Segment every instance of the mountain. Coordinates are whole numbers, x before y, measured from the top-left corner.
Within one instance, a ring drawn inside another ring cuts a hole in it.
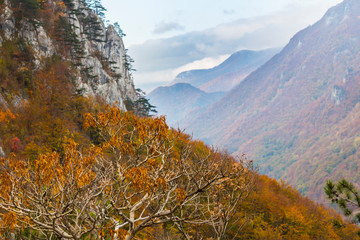
[[[8,51],[15,51],[19,55],[17,60],[23,60],[21,55],[26,50],[29,54],[26,68],[30,71],[44,67],[47,59],[56,56],[69,61],[76,66],[73,71],[76,88],[82,91],[84,95],[100,96],[110,103],[116,103],[125,110],[124,99],[136,100],[136,94],[133,82],[129,74],[126,51],[122,39],[112,25],[106,26],[96,12],[101,10],[92,9],[83,0],[63,1],[43,1],[39,6],[35,0],[20,1],[16,0],[4,0],[0,15],[0,45],[3,55]],[[3,70],[0,74],[3,85],[15,76],[6,76]]]
[[[270,59],[273,56],[281,50],[278,49],[266,49],[268,50],[257,51],[243,50],[232,54],[229,58],[219,65],[213,68],[209,69],[192,70],[180,73],[171,84],[180,83],[188,83],[206,92],[225,92],[229,90],[240,82],[250,73]]]
[[[206,111],[195,116],[184,125],[194,135],[214,144],[219,144],[235,154],[245,153],[257,162],[261,172],[278,179],[284,179],[299,189],[302,193],[317,201],[324,201],[323,188],[327,179],[349,178],[355,182],[359,182],[360,144],[360,67],[360,2],[356,0],[347,0],[328,10],[321,20],[296,34],[284,49],[265,64],[251,74],[220,100],[209,107]]]
[[[225,93],[221,92],[209,93],[203,91],[189,84],[185,83],[177,83],[171,86],[159,87],[157,88],[148,95],[151,102],[153,104],[157,107],[157,111],[161,114],[167,116],[167,122],[172,125],[175,125],[193,111],[196,111],[215,102],[221,98]]]
[[[0,156],[8,156],[12,152],[21,152],[25,158],[35,159],[39,154],[51,151],[60,151],[70,135],[84,141],[89,139],[82,126],[83,114],[101,109],[106,103],[115,104],[120,108],[127,111],[125,103],[131,101],[135,102],[138,98],[130,72],[129,61],[122,39],[112,25],[106,26],[100,16],[103,11],[99,2],[94,5],[92,1],[73,0],[69,1],[3,0],[0,6],[0,118],[9,115],[12,120],[10,125],[0,125]]]
[[[333,211],[316,204],[285,183],[258,174],[252,162],[243,157],[236,159],[182,132],[169,128],[164,117],[149,117],[140,110],[150,107],[142,92],[134,89],[130,72],[131,61],[124,48],[121,38],[112,26],[105,27],[101,19],[104,9],[99,0],[10,0],[0,0],[0,222],[0,236],[4,239],[113,239],[191,239],[310,239],[359,239],[357,226],[345,221]],[[206,93],[188,84],[181,83],[176,86],[184,94],[188,93],[204,102],[217,97],[212,93]],[[334,102],[341,104],[346,97],[345,92],[339,87],[334,90]],[[186,101],[186,95],[176,101]]]
[[[152,104],[156,105],[159,114],[166,115],[168,123],[172,125],[182,125],[182,121],[190,115],[197,114],[205,109],[209,105],[217,101],[228,91],[234,86],[241,81],[252,71],[264,63],[280,50],[276,49],[267,49],[269,50],[255,51],[245,50],[234,53],[229,58],[219,65],[211,69],[193,70],[184,72],[179,74],[174,81],[167,86],[157,88],[151,92],[148,96]]]

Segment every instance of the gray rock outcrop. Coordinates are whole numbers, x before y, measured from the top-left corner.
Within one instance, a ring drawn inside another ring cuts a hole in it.
[[[126,51],[122,39],[112,26],[105,26],[101,18],[79,0],[73,0],[73,5],[72,10],[68,7],[64,10],[67,20],[71,25],[83,52],[79,63],[76,83],[78,89],[82,89],[86,95],[103,97],[107,103],[117,103],[120,108],[126,109],[124,102],[127,99],[135,101],[137,97],[134,85],[126,63]],[[26,19],[22,19],[19,23],[16,22],[12,8],[8,1],[4,1],[5,5],[4,11],[0,13],[0,26],[4,34],[0,38],[0,47],[3,41],[13,39],[19,37],[23,38],[33,48],[35,58],[34,62],[37,67],[41,67],[43,58],[59,54],[58,42],[47,32],[41,24],[34,24]],[[90,17],[97,22],[97,31],[98,35],[96,39],[86,34],[86,25],[84,19]],[[57,3],[52,0],[47,1],[50,7],[55,8]],[[84,77],[83,70],[87,69],[87,74],[93,76],[90,78]],[[77,14],[73,13],[75,8]]]

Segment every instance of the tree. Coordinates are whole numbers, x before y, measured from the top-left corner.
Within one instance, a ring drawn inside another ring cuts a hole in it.
[[[128,71],[131,78],[131,73],[137,70],[135,69],[134,69],[132,64],[134,63],[134,60],[129,56],[127,52],[128,52],[128,49],[125,49],[125,55],[123,57],[123,63],[124,61],[123,65],[126,71]]]
[[[183,234],[186,239],[192,239],[189,233],[192,231],[186,230],[200,224],[208,225],[210,228],[205,228],[205,233],[202,234],[215,240],[228,239],[236,239],[241,232],[243,227],[246,225],[249,219],[244,211],[245,210],[239,211],[239,209],[252,191],[255,185],[254,183],[257,176],[254,170],[253,162],[248,160],[244,155],[237,161],[239,161],[242,173],[237,178],[231,179],[225,179],[221,181],[221,183],[208,190],[204,196],[203,202],[205,202],[203,210],[201,208],[202,217],[191,221],[176,223],[176,225]],[[231,228],[236,228],[236,231],[231,234],[233,235],[228,235],[228,230]],[[228,158],[225,153],[222,158]]]
[[[135,115],[143,117],[146,116],[152,116],[152,114],[156,114],[157,113],[156,106],[155,106],[150,103],[148,98],[146,98],[146,93],[139,88],[136,89],[137,98],[138,99],[133,102],[131,100],[130,103],[128,103],[129,110],[133,111],[135,114]]]
[[[126,35],[121,28],[118,22],[115,22],[114,25],[114,27],[116,31],[119,35],[121,37],[127,36]]]
[[[85,2],[88,7],[94,11],[101,19],[105,19],[105,12],[107,11],[105,7],[102,5],[101,0],[86,0]]]
[[[360,199],[359,192],[353,184],[344,179],[343,179],[335,184],[332,181],[328,181],[324,189],[327,196],[332,202],[337,204],[343,211],[345,216],[353,216],[356,222],[360,223]]]
[[[225,239],[229,226],[236,226],[237,230],[234,237],[237,237],[237,234],[241,233],[242,227],[244,227],[248,220],[245,216],[239,219],[238,212],[238,208],[249,195],[253,189],[256,176],[254,170],[253,162],[248,160],[244,155],[240,160],[241,166],[243,166],[243,174],[239,177],[230,181],[225,181],[220,185],[214,188],[213,191],[209,191],[208,196],[208,201],[209,205],[208,210],[209,219],[211,220],[209,224],[213,229],[217,240]]]
[[[73,140],[68,139],[62,155],[55,152],[42,155],[34,161],[18,159],[13,155],[7,159],[2,158],[0,164],[0,212],[1,216],[0,229],[30,238],[53,238],[76,239],[104,237],[130,240],[134,238],[145,229],[167,223],[175,223],[181,225],[191,223],[204,224],[222,221],[221,215],[216,206],[219,203],[208,197],[222,189],[227,189],[232,186],[239,186],[243,189],[251,189],[251,182],[242,180],[252,171],[228,155],[216,151],[180,132],[169,129],[164,117],[140,118],[129,112],[123,112],[115,107],[107,107],[105,112],[85,115],[84,127],[95,129],[103,140],[96,146],[92,145],[81,149]],[[211,207],[215,210],[208,219]]]
[[[89,15],[83,19],[84,27],[84,32],[88,37],[88,39],[94,41],[98,42],[102,42],[104,41],[103,38],[104,37],[103,32],[102,23],[96,15],[91,14]]]
[[[136,115],[142,117],[150,117],[157,113],[156,106],[155,106],[150,103],[148,98],[146,98],[146,93],[139,88],[136,89],[137,100],[134,101],[130,99],[129,98],[125,100],[125,105],[127,110],[132,112]]]
[[[75,25],[70,23],[67,18],[60,16],[59,17],[55,23],[56,36],[56,40],[62,44],[64,48],[70,48],[70,53],[73,58],[78,61],[83,57],[84,53],[83,47],[78,35],[76,34],[75,29]]]

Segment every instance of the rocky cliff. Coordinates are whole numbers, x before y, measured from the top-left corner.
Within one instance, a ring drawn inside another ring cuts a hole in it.
[[[59,55],[62,59],[67,60],[76,66],[74,74],[76,87],[84,94],[94,96],[100,96],[105,99],[107,103],[113,103],[117,102],[122,109],[126,109],[124,102],[125,99],[136,100],[136,94],[133,82],[129,73],[126,51],[122,39],[112,26],[105,26],[99,15],[95,13],[97,9],[90,9],[86,2],[80,0],[66,1],[50,0],[45,2],[41,1],[37,1],[39,5],[31,5],[32,1],[3,0],[0,15],[0,46],[7,41],[13,41],[21,39],[26,45],[30,47],[33,54],[33,59],[34,69],[41,68],[44,63],[44,59]]]

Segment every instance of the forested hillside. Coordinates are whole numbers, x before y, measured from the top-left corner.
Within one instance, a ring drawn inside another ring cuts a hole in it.
[[[358,239],[357,226],[343,221],[339,215],[301,196],[298,192],[288,185],[258,174],[253,162],[245,157],[234,158],[228,154],[214,149],[182,132],[169,128],[163,116],[150,117],[151,106],[142,95],[136,94],[130,72],[131,60],[127,55],[119,35],[112,26],[105,27],[101,19],[104,11],[100,1],[67,1],[1,0],[0,58],[0,238],[5,239],[220,239]]]
[[[359,38],[360,21],[359,16],[360,2],[356,0],[346,0],[329,10],[321,20],[296,34],[281,52],[253,73],[204,113],[193,117],[186,126],[189,131],[213,144],[219,144],[235,154],[247,153],[259,162],[260,172],[279,179],[284,179],[297,188],[303,194],[319,202],[325,203],[323,188],[327,179],[338,180],[345,177],[354,182],[359,182],[358,170],[359,166],[359,69]]]
[[[81,120],[83,127],[81,138],[74,134],[68,135],[61,139],[61,148],[56,151],[51,151],[51,146],[42,145],[44,154],[38,155],[36,151],[22,150],[18,139],[11,140],[11,156],[0,159],[1,167],[0,183],[1,233],[3,237],[15,239],[104,239],[200,239],[205,237],[211,239],[358,239],[357,226],[344,222],[339,215],[301,196],[298,192],[287,185],[257,174],[252,162],[245,158],[235,159],[225,153],[218,152],[180,132],[168,128],[163,117],[139,117],[115,107],[108,106],[96,114],[86,113]],[[18,116],[8,111],[1,113],[1,127],[5,128],[16,123]],[[38,133],[40,137],[48,134]]]

